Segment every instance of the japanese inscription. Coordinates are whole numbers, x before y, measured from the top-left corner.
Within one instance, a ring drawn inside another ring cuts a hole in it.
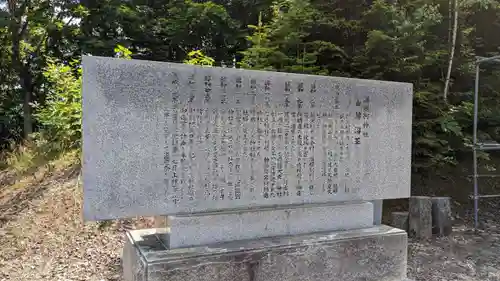
[[[85,216],[92,219],[106,219],[145,215],[181,214],[223,210],[283,205],[368,200],[409,197],[411,150],[412,88],[410,84],[333,77],[193,66],[188,65],[95,57],[84,57],[83,117],[83,129]]]
[[[345,95],[339,87],[329,88],[317,86],[323,82],[313,79],[306,81],[294,79],[280,82],[271,78],[263,79],[249,75],[216,75],[193,73],[181,75],[173,70],[170,76],[172,88],[165,105],[165,139],[172,139],[164,145],[165,185],[172,204],[178,205],[195,199],[213,201],[238,200],[271,200],[282,197],[298,197],[315,195],[326,196],[335,196],[339,193],[355,193],[371,171],[363,169],[363,152],[370,149],[369,133],[371,112],[369,94]],[[178,95],[184,88],[186,93],[184,98]],[[315,100],[323,100],[318,105]],[[194,139],[202,140],[195,144]]]

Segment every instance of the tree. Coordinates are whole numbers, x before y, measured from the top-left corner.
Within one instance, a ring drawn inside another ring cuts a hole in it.
[[[83,37],[81,43],[84,52],[99,55],[111,56],[113,47],[117,44],[121,44],[129,48],[133,51],[135,59],[141,59],[182,62],[191,50],[201,50],[218,61],[230,61],[236,52],[236,43],[239,31],[238,25],[228,14],[223,6],[210,2],[199,3],[195,1],[185,0],[164,0],[149,2],[141,0],[124,1],[118,0],[110,0],[102,1],[86,0],[85,5],[89,12],[82,22]]]
[[[10,50],[10,61],[13,71],[16,75],[16,83],[22,97],[23,119],[23,134],[26,139],[33,131],[32,107],[31,104],[43,78],[41,74],[44,63],[44,55],[48,54],[51,46],[58,43],[55,39],[61,40],[61,34],[65,32],[65,28],[69,27],[74,30],[75,26],[71,26],[75,15],[81,10],[78,5],[69,0],[65,1],[47,0],[9,0],[5,1],[0,1],[0,5],[3,17],[2,23],[7,25],[7,32],[9,36]],[[57,51],[63,51],[60,45]]]
[[[269,34],[270,32],[269,27],[263,25],[262,18],[262,14],[259,14],[258,22],[257,25],[249,25],[249,28],[253,31],[252,35],[247,36],[247,40],[251,43],[251,47],[241,52],[243,57],[239,65],[244,68],[248,69],[271,70],[275,70],[275,67],[285,60],[286,56],[278,50],[278,46],[271,46],[269,38]]]
[[[248,26],[253,30],[253,34],[247,37],[248,41],[251,43],[251,47],[241,53],[245,56],[242,60],[241,65],[248,68],[261,69],[270,69],[281,71],[304,73],[327,74],[332,70],[336,69],[337,64],[332,62],[339,57],[345,57],[345,54],[341,48],[330,41],[318,40],[316,29],[323,26],[321,15],[311,2],[298,0],[291,0],[289,1],[277,1],[273,6],[273,18],[265,25],[260,17],[257,26],[252,25]]]
[[[0,11],[0,91],[0,149],[3,149],[10,140],[19,140],[22,136],[21,126],[22,122],[22,113],[18,105],[22,103],[18,94],[14,86],[16,76],[12,69],[11,58],[10,37],[8,33],[8,26],[6,22],[7,18],[7,13],[1,10]]]
[[[448,68],[445,83],[443,97],[443,98],[447,103],[447,99],[449,90],[449,86],[454,56],[455,52],[455,48],[457,36],[458,24],[458,6],[459,8],[458,1],[460,0],[453,0],[454,5],[453,10],[454,11],[453,22],[452,34],[450,52],[448,64]]]

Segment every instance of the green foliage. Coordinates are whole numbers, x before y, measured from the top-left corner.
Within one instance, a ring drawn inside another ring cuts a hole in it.
[[[285,1],[278,1],[272,6],[274,17],[270,23],[266,25],[262,23],[262,17],[259,15],[258,25],[249,25],[249,27],[254,33],[246,38],[253,45],[242,53],[244,56],[240,64],[242,67],[250,69],[259,69],[316,74],[328,74],[328,72],[318,65],[318,56],[322,55],[329,47],[334,46],[322,41],[308,41],[311,30],[316,23],[315,19],[317,12],[312,6],[309,1],[295,0]]]
[[[432,29],[441,23],[442,18],[438,11],[436,6],[424,5],[417,8],[401,7],[380,0],[375,2],[365,13],[363,24],[368,31],[364,48],[357,53],[353,60],[354,66],[359,69],[361,77],[411,82],[416,84],[417,88],[426,65],[437,61],[428,61],[428,56],[433,54],[436,47],[438,51],[442,44],[433,40],[432,35]]]
[[[81,130],[82,115],[81,92],[81,70],[78,66],[76,60],[69,65],[66,65],[53,60],[48,60],[48,64],[44,72],[45,77],[50,89],[48,92],[44,105],[36,105],[35,117],[41,125],[40,135],[44,139],[53,144],[53,148],[59,151],[63,151],[69,149],[79,148],[81,144],[82,131]]]
[[[9,149],[11,141],[19,142],[22,137],[22,112],[21,101],[17,92],[13,89],[0,89],[0,150],[5,149]],[[2,75],[0,71],[0,76]],[[12,84],[8,83],[4,83],[7,84]]]
[[[262,19],[262,14],[259,14],[258,25],[249,25],[248,27],[252,30],[253,34],[246,37],[247,40],[251,43],[251,47],[241,52],[244,57],[239,64],[242,67],[248,69],[275,70],[273,66],[278,64],[282,61],[286,59],[286,56],[282,53],[278,51],[278,47],[274,46],[270,46],[269,33],[269,29],[267,26],[263,26]]]
[[[187,58],[184,62],[184,63],[192,65],[210,66],[214,66],[215,61],[214,59],[210,57],[205,55],[201,50],[193,50],[188,53]]]
[[[127,48],[119,44],[114,48],[115,56],[116,57],[118,58],[131,59],[132,51],[131,51]]]
[[[442,92],[450,45],[447,40],[450,20],[448,16],[447,1],[403,1],[396,4],[381,0],[368,4],[363,1],[351,1],[335,2],[318,0],[312,1],[284,0],[275,2],[273,6],[273,17],[265,23],[260,16],[256,25],[249,25],[252,32],[247,38],[251,46],[242,52],[244,56],[240,64],[244,68],[345,76],[408,82],[414,84],[413,161],[413,171],[420,174],[435,173],[438,168],[456,164],[459,158],[470,151],[472,117],[470,92],[473,88],[473,61],[475,52],[481,52],[471,39],[480,34],[474,26],[483,22],[477,14],[491,14],[489,21],[498,23],[499,5],[490,1],[462,3],[457,53],[452,74],[452,104],[443,103]],[[499,130],[486,129],[500,124],[494,116],[499,116],[498,97],[500,93],[491,94],[496,98],[482,107],[483,122],[481,128],[481,137],[489,139],[500,139]],[[482,80],[490,90],[500,86],[497,75],[490,71]],[[490,42],[486,34],[480,38]],[[496,47],[488,44],[490,51]],[[487,29],[486,20],[482,29]]]
[[[186,58],[187,50],[201,50],[206,54],[218,61],[230,61],[236,51],[235,47],[240,37],[237,22],[229,16],[224,6],[209,1],[171,0],[148,1],[136,0],[127,1],[113,0],[85,2],[89,13],[82,21],[83,40],[82,50],[97,55],[112,56],[112,48],[119,42],[124,44],[134,52],[134,58],[141,59],[182,62]]]
[[[414,94],[414,104],[413,141],[413,153],[414,157],[413,162],[413,170],[418,173],[425,173],[437,168],[444,166],[442,165],[456,164],[456,160],[451,140],[458,139],[460,143],[464,141],[462,129],[455,118],[453,111],[447,110],[441,97],[437,92],[427,91],[419,91]]]

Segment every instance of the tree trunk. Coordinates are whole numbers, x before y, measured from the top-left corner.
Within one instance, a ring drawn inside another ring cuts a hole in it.
[[[9,30],[12,42],[12,65],[17,75],[23,98],[23,134],[25,139],[28,139],[33,130],[32,113],[31,103],[32,101],[32,83],[31,74],[28,67],[21,61],[20,46],[22,38],[27,28],[27,21],[22,25],[22,16],[25,12],[29,1],[24,2],[22,6],[18,9],[16,0],[10,0],[8,3],[9,12],[11,17],[10,19]]]
[[[448,51],[452,50],[451,49],[452,33],[452,10],[453,12],[452,6],[453,0],[449,0],[448,3]]]
[[[450,53],[448,64],[448,69],[445,84],[443,96],[445,102],[447,102],[451,74],[454,56],[457,36],[458,26],[458,1],[460,0],[454,0],[454,17],[453,21],[454,21],[453,27],[452,38]]]
[[[32,83],[31,75],[29,70],[24,67],[20,75],[20,80],[23,90],[23,97],[24,95],[23,104],[23,131],[25,139],[29,139],[33,131],[32,109],[31,105],[32,101],[32,88],[33,90]]]

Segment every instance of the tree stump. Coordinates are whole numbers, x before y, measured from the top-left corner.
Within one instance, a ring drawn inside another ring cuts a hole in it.
[[[392,212],[391,217],[391,226],[401,229],[408,232],[408,221],[409,213],[407,212]]]
[[[447,236],[451,234],[452,230],[452,223],[451,202],[450,197],[432,197],[432,216],[433,234],[440,236]]]
[[[421,239],[427,239],[432,237],[432,202],[431,197],[417,196],[409,198],[409,235],[416,238]]]

